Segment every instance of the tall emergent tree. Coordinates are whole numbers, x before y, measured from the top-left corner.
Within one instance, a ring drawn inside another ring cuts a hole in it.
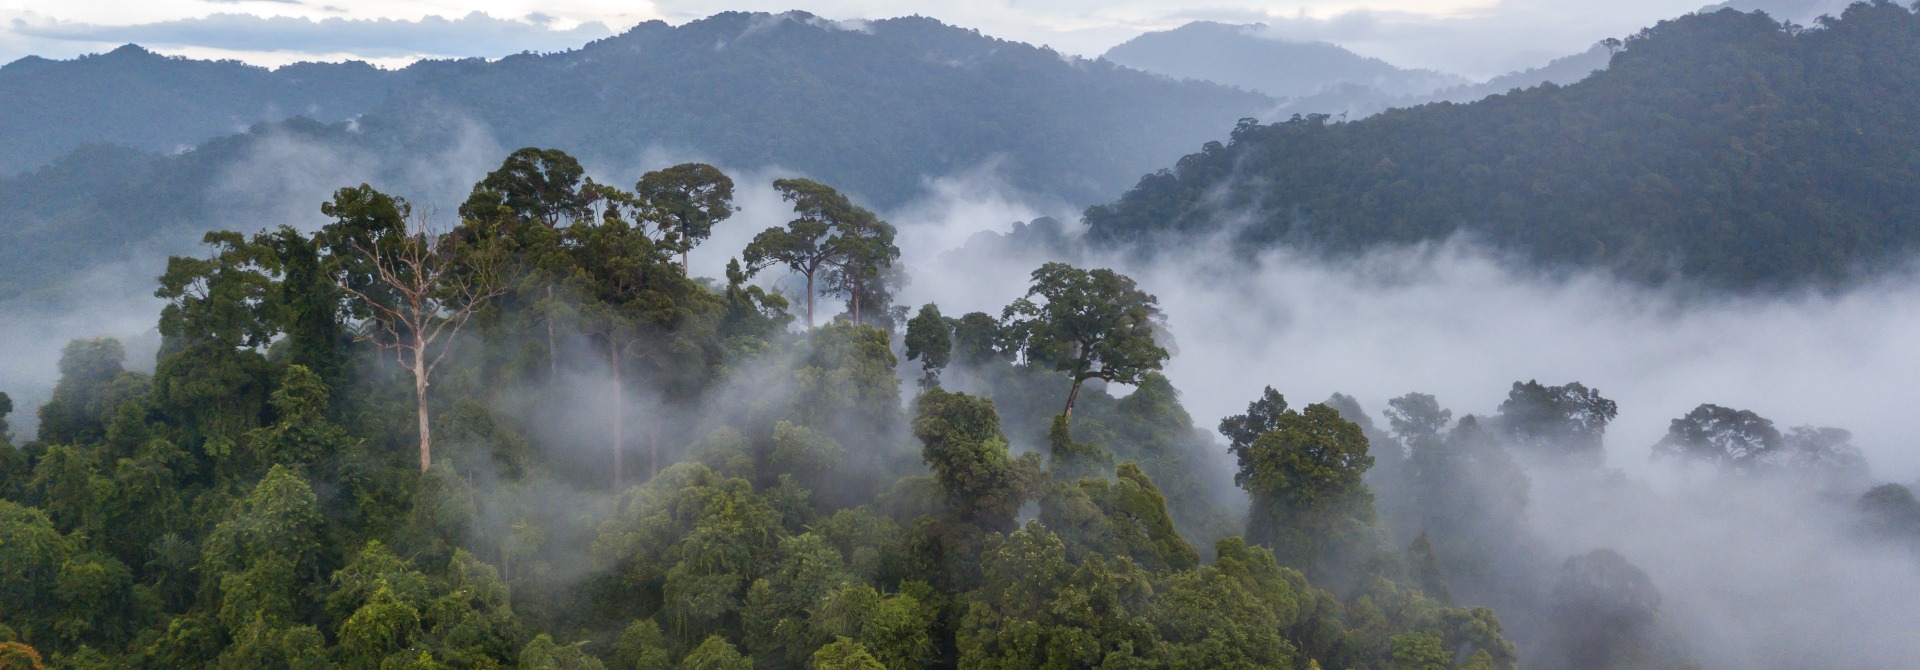
[[[1616,402],[1601,396],[1598,390],[1573,382],[1559,386],[1544,386],[1536,381],[1514,382],[1507,400],[1500,405],[1497,425],[1511,443],[1535,454],[1571,459],[1587,465],[1597,465],[1604,461],[1603,439],[1606,427],[1618,414]]]
[[[276,231],[259,236],[258,240],[272,250],[282,275],[278,288],[279,318],[285,335],[288,362],[308,368],[327,384],[337,384],[341,378],[343,363],[341,359],[345,337],[339,314],[343,295],[333,279],[325,272],[320,242],[287,225]]]
[[[568,296],[555,293],[556,286],[565,280],[564,238],[570,225],[582,223],[592,224],[600,214],[637,206],[632,195],[589,179],[577,159],[562,151],[527,147],[513,152],[473,187],[458,212],[464,224],[458,232],[465,238],[488,237],[501,241],[501,269],[516,279],[501,298],[503,313],[514,314],[518,303],[534,305],[536,309],[522,314],[523,322],[515,324],[486,323],[487,328],[527,328],[537,321],[544,324],[549,379],[558,378],[560,363],[559,337],[563,322],[576,310]]]
[[[682,272],[690,272],[689,251],[709,237],[715,224],[728,218],[736,211],[733,199],[734,184],[731,178],[714,166],[700,163],[688,163],[646,173],[635,185],[634,194],[644,216],[671,235],[667,244],[680,254]]]
[[[1267,386],[1259,399],[1249,403],[1248,410],[1245,414],[1226,417],[1220,422],[1219,431],[1228,438],[1230,452],[1239,453],[1247,449],[1264,434],[1279,428],[1281,419],[1289,409],[1286,398],[1271,386]]]
[[[1782,447],[1784,438],[1771,421],[1749,410],[1738,410],[1711,404],[1702,404],[1683,417],[1672,420],[1667,435],[1652,447],[1654,459],[1667,458],[1706,462],[1725,469],[1742,470],[1752,467]]]
[[[613,480],[617,489],[624,481],[626,367],[636,358],[659,357],[659,352],[672,350],[670,343],[673,333],[692,317],[719,308],[710,293],[687,277],[671,260],[672,247],[654,242],[640,225],[611,212],[596,224],[576,222],[565,230],[568,269],[564,279],[568,294],[579,298],[577,321],[583,333],[602,343],[613,378],[612,440],[614,461]]]
[[[1299,412],[1284,409],[1277,393],[1250,404],[1248,414],[1222,420],[1223,429],[1233,428],[1231,449],[1239,464],[1234,481],[1250,494],[1251,502],[1246,531],[1247,541],[1270,547],[1284,563],[1301,568],[1312,577],[1325,577],[1328,568],[1364,534],[1375,518],[1372,496],[1363,482],[1364,473],[1374,464],[1364,432],[1329,406],[1316,403]],[[1248,441],[1253,429],[1263,431]]]
[[[896,232],[894,227],[863,208],[854,207],[852,215],[838,224],[836,245],[842,252],[828,273],[828,294],[847,297],[851,317],[854,323],[862,323],[863,306],[871,299],[875,308],[884,312],[890,302],[893,288],[901,280],[893,265],[901,255],[894,241]]]
[[[923,375],[920,384],[923,389],[938,387],[940,371],[950,362],[953,346],[953,327],[941,314],[936,304],[929,303],[923,306],[915,317],[908,322],[905,338],[907,360],[918,360],[922,362]]]
[[[784,228],[772,227],[757,235],[743,252],[743,259],[750,270],[756,272],[772,265],[783,265],[806,278],[806,315],[809,330],[815,325],[814,306],[817,279],[827,279],[835,292],[849,295],[853,319],[859,323],[861,295],[871,292],[874,282],[884,281],[883,270],[889,268],[900,253],[893,243],[893,227],[831,188],[808,179],[783,179],[773,182],[785,200],[792,202],[799,216]]]
[[[528,147],[515,151],[504,160],[502,165],[477,183],[457,212],[462,219],[482,221],[509,219],[555,228],[568,221],[589,218],[599,191],[576,159],[560,150]]]
[[[372,291],[343,276],[339,285],[358,299],[371,314],[365,337],[377,345],[395,351],[398,363],[413,377],[419,436],[419,462],[422,473],[430,469],[432,440],[427,393],[432,375],[451,350],[449,346],[477,309],[505,290],[490,251],[485,245],[463,246],[432,228],[424,216],[409,218],[402,234],[368,241],[348,240],[377,286]]]
[[[1031,363],[1050,364],[1073,378],[1062,416],[1069,419],[1082,384],[1089,378],[1128,384],[1137,384],[1147,372],[1159,370],[1170,353],[1156,343],[1155,330],[1164,321],[1155,297],[1138,289],[1133,279],[1109,269],[1082,270],[1060,262],[1049,262],[1032,273],[1032,285],[1025,297],[1008,306],[1002,317],[1011,322],[1014,336]]]

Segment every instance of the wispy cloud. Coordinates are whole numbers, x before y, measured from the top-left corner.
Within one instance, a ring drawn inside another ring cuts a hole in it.
[[[589,22],[564,30],[552,29],[553,18],[538,13],[523,19],[497,18],[477,11],[455,20],[431,15],[418,20],[272,17],[238,13],[219,13],[208,16],[125,26],[59,21],[12,20],[11,32],[20,36],[49,40],[94,43],[132,43],[161,47],[192,47],[241,52],[326,54],[347,53],[373,58],[416,56],[480,57],[504,55],[524,51],[559,51],[613,34],[604,23]]]

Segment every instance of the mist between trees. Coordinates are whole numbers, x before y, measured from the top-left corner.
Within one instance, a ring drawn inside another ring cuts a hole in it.
[[[1920,506],[1906,487],[1878,484],[1845,430],[1774,423],[1749,410],[1700,404],[1642,452],[1693,469],[1687,486],[1664,492],[1606,467],[1605,431],[1626,410],[1601,390],[1570,380],[1517,381],[1485,416],[1456,415],[1431,394],[1407,393],[1370,409],[1345,394],[1303,405],[1268,387],[1223,417],[1193,416],[1164,370],[1214,338],[1197,332],[1177,346],[1179,301],[1155,297],[1164,268],[1107,269],[1054,219],[975,239],[929,265],[993,270],[970,288],[946,270],[913,275],[931,293],[1021,285],[989,312],[895,303],[921,253],[898,245],[916,239],[828,185],[796,177],[772,184],[792,220],[756,233],[726,230],[749,187],[706,164],[647,172],[631,187],[599,182],[559,150],[515,151],[445,217],[363,184],[335,191],[321,229],[208,234],[206,255],[172,259],[158,287],[160,341],[151,373],[130,371],[124,343],[90,338],[67,344],[35,438],[0,450],[0,667],[1043,668],[1338,668],[1889,667],[1910,656]]]

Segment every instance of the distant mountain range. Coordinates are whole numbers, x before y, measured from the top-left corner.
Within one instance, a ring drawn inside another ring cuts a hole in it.
[[[287,135],[358,156],[326,179],[381,182],[400,193],[418,195],[429,187],[400,166],[453,148],[477,132],[498,148],[551,147],[571,152],[591,165],[637,167],[649,155],[699,158],[737,169],[782,168],[835,185],[871,206],[894,207],[920,195],[930,180],[987,165],[1038,197],[1082,205],[1110,198],[1143,174],[1227,133],[1237,119],[1269,113],[1277,102],[1265,95],[1205,82],[1177,81],[1105,62],[1085,60],[916,17],[843,26],[806,14],[725,13],[676,27],[654,21],[572,51],[484,60],[426,61],[396,72],[359,64],[299,65],[270,71],[238,64],[160,57],[133,46],[69,62],[27,58],[0,69],[0,155],[14,175],[0,182],[0,296],[49,276],[32,270],[79,267],[118,255],[163,230],[200,230],[216,221],[240,220],[250,227],[274,225],[272,217],[233,212],[234,192],[216,183],[273,138]],[[269,150],[259,171],[309,167],[277,165]],[[270,124],[233,136],[258,121]]]
[[[1860,17],[1797,35],[1762,16],[1720,11],[1670,22],[1630,40],[1621,55],[1600,46],[1543,67],[1478,84],[1356,56],[1331,45],[1276,42],[1224,24],[1198,24],[1128,42],[1098,61],[1081,59],[916,17],[843,25],[805,14],[726,13],[676,27],[655,21],[575,50],[489,60],[425,61],[395,72],[358,64],[304,64],[275,70],[159,56],[134,47],[66,62],[27,58],[0,68],[0,160],[0,266],[0,300],[54,284],[79,267],[155,252],[154,239],[185,240],[214,225],[252,229],[279,224],[282,212],[312,213],[325,189],[367,181],[404,195],[447,195],[478,175],[451,174],[441,162],[481,169],[497,156],[439,156],[531,146],[562,148],[597,166],[630,169],[663,156],[707,159],[735,169],[781,168],[821,179],[880,209],[919,197],[932,179],[986,165],[1032,195],[1070,203],[1104,202],[1138,182],[1118,203],[1090,211],[1093,238],[1113,243],[1217,226],[1222,206],[1268,215],[1243,233],[1258,244],[1305,240],[1332,249],[1431,239],[1469,230],[1551,262],[1612,264],[1650,276],[1678,274],[1746,286],[1853,272],[1870,257],[1909,246],[1911,186],[1920,145],[1911,127],[1914,93],[1874,95],[1912,85],[1912,35],[1875,27],[1903,24],[1910,11],[1885,3],[1850,9]],[[285,171],[309,182],[296,198],[258,187]],[[1241,118],[1282,119],[1308,115],[1303,123],[1234,127]]]
[[[655,21],[570,52],[516,55],[500,60],[426,61],[392,73],[361,64],[302,64],[271,71],[239,64],[162,57],[130,45],[112,53],[62,62],[28,57],[0,71],[0,175],[34,169],[89,141],[170,153],[250,126],[299,115],[330,123],[362,115],[400,125],[452,114],[479,122],[503,144],[550,146],[621,164],[652,148],[699,156],[737,166],[783,166],[848,186],[877,201],[897,204],[918,192],[922,180],[998,159],[1009,176],[1046,194],[1083,202],[1107,197],[1141,173],[1219,135],[1238,118],[1269,110],[1274,102],[1265,96],[1198,82],[1171,82],[1106,63],[1085,61],[916,17],[870,22],[851,30],[803,13],[769,14],[726,13],[676,27]]]
[[[394,88],[409,78],[407,73],[381,70],[364,63],[303,63],[270,70],[231,61],[204,61],[158,55],[132,44],[106,53],[63,62],[30,56],[0,67],[0,177],[43,166],[85,143],[104,143],[157,152],[176,152],[216,137],[245,131],[254,122],[280,120],[298,115],[329,122],[345,120],[373,108]]]
[[[1264,24],[1235,25],[1210,22],[1193,22],[1172,30],[1146,33],[1108,50],[1102,57],[1121,65],[1177,78],[1210,81],[1283,98],[1309,97],[1343,85],[1360,85],[1394,97],[1411,96],[1469,83],[1463,77],[1429,70],[1403,69],[1374,58],[1363,57],[1331,43],[1290,41],[1266,36]]]
[[[1567,84],[1582,80],[1596,70],[1605,69],[1610,53],[1600,46],[1563,58],[1544,66],[1479,82],[1432,70],[1400,68],[1378,59],[1361,56],[1334,44],[1280,39],[1267,34],[1266,25],[1194,22],[1172,30],[1147,33],[1111,49],[1102,57],[1115,63],[1179,79],[1209,81],[1281,97],[1280,114],[1326,113],[1356,119],[1390,109],[1443,101],[1466,102],[1544,83]]]

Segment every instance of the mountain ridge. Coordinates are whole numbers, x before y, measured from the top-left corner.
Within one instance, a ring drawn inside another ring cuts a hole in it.
[[[64,61],[31,56],[0,66],[0,159],[0,176],[16,174],[49,164],[58,157],[86,143],[112,143],[157,152],[168,152],[241,131],[256,122],[307,116],[323,121],[343,121],[373,106],[390,89],[406,82],[407,72],[382,70],[359,60],[342,63],[297,63],[271,69],[230,61],[213,61],[164,56],[130,43],[104,53]]]
[[[1343,253],[1383,244],[1429,242],[1467,233],[1546,265],[1610,268],[1644,280],[1687,279],[1738,290],[1852,281],[1904,261],[1920,244],[1920,124],[1907,102],[1920,97],[1920,18],[1903,6],[1883,1],[1857,5],[1816,30],[1798,30],[1762,14],[1726,10],[1663,22],[1629,39],[1607,70],[1569,86],[1542,86],[1468,104],[1436,103],[1343,123],[1311,115],[1272,125],[1241,124],[1228,144],[1213,144],[1144,179],[1117,202],[1087,210],[1092,238],[1105,244],[1145,246],[1143,240],[1227,232],[1247,248],[1297,244]],[[1248,222],[1234,231],[1228,220]]]
[[[1321,41],[1293,41],[1259,35],[1265,24],[1230,24],[1197,20],[1171,30],[1145,33],[1110,49],[1101,57],[1123,65],[1176,78],[1210,81],[1283,98],[1308,97],[1342,84],[1362,84],[1392,96],[1409,96],[1469,83],[1465,78],[1432,70],[1401,68],[1376,58],[1361,56],[1335,44]]]
[[[337,187],[372,181],[401,194],[421,196],[428,188],[380,170],[453,147],[473,128],[502,147],[536,146],[562,149],[594,164],[631,169],[661,150],[746,170],[778,167],[836,185],[870,206],[890,209],[920,196],[932,180],[989,165],[1038,199],[1077,204],[1098,202],[1125,188],[1139,175],[1225,133],[1235,120],[1272,108],[1272,98],[1212,84],[1183,82],[994,37],[919,16],[843,25],[803,13],[771,14],[734,12],[672,27],[655,21],[569,51],[482,59],[423,61],[381,79],[380,89],[363,91],[364,111],[272,122],[258,130],[224,113],[195,118],[246,132],[218,136],[194,151],[129,142],[149,154],[155,168],[112,152],[82,150],[51,172],[35,169],[0,179],[0,259],[22,270],[11,283],[44,281],[62,267],[83,267],[111,256],[112,246],[54,239],[62,234],[132,245],[165,231],[187,232],[215,217],[218,202],[206,192],[222,173],[217,162],[238,160],[284,127],[306,141],[365,157],[333,178]],[[153,56],[144,63],[161,68],[240,73],[251,81],[268,81],[262,68]],[[140,207],[90,182],[118,182],[126,193],[167,194],[167,208]],[[97,58],[69,62],[91,67],[116,61]],[[38,195],[63,192],[94,195],[62,199]],[[34,249],[61,249],[72,254],[36,253]],[[50,66],[32,61],[22,71]]]

